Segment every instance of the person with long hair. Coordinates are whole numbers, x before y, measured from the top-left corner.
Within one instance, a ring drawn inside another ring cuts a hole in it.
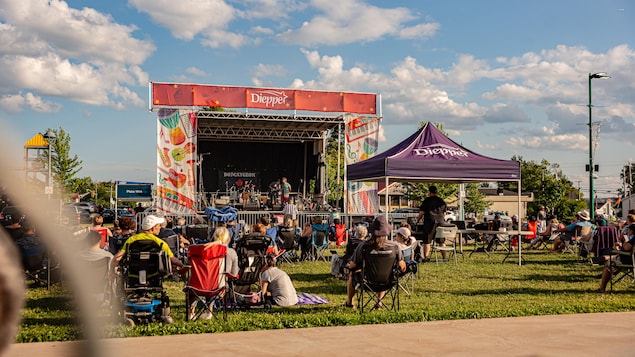
[[[395,259],[395,263],[402,272],[406,272],[406,265],[399,245],[395,241],[387,240],[391,233],[391,229],[384,215],[379,215],[373,222],[370,227],[371,237],[356,248],[351,259],[346,265],[349,270],[351,275],[350,282],[347,287],[347,300],[345,304],[346,307],[355,308],[353,301],[355,294],[355,287],[361,280],[361,268],[366,254],[371,254],[381,252],[382,255],[387,254],[392,254]],[[385,292],[378,293],[380,302]],[[380,309],[382,304],[378,304],[376,308]]]

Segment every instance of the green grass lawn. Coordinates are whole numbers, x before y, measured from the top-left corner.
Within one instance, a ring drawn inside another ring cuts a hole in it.
[[[540,315],[622,311],[631,311],[635,305],[635,288],[630,280],[616,285],[613,294],[598,294],[600,267],[573,264],[575,257],[571,255],[550,254],[545,251],[524,252],[525,261],[521,267],[513,259],[502,264],[503,254],[495,253],[490,256],[479,254],[459,259],[459,265],[427,263],[420,265],[413,295],[401,294],[401,310],[396,313],[384,311],[359,312],[342,306],[346,298],[345,282],[329,275],[330,263],[320,262],[306,262],[291,264],[283,264],[279,267],[289,274],[298,292],[314,293],[327,299],[332,303],[321,305],[309,305],[287,308],[275,307],[270,311],[258,309],[228,313],[227,320],[217,319],[185,322],[184,296],[181,283],[168,281],[165,285],[171,298],[173,325],[157,323],[132,327],[110,324],[104,324],[105,336],[113,337],[182,334],[365,324]],[[71,296],[63,287],[55,286],[49,292],[44,288],[30,288],[27,292],[27,300],[17,341],[22,342],[70,340],[81,338],[80,330],[77,326]]]

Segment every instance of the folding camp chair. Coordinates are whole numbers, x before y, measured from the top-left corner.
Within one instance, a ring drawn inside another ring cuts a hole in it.
[[[399,311],[399,284],[397,268],[397,253],[390,250],[378,250],[374,249],[370,246],[363,246],[362,257],[361,281],[357,286],[357,299],[359,308],[361,313],[370,305],[376,309],[383,308],[393,311]],[[390,304],[385,303],[386,296],[390,299]]]
[[[414,290],[415,278],[418,271],[418,267],[417,262],[413,260],[414,254],[414,246],[411,246],[406,249],[402,250],[403,259],[406,263],[407,269],[405,273],[399,275],[399,286],[407,295],[414,294]]]
[[[285,261],[283,262],[291,263],[296,260],[298,257],[296,252],[298,248],[297,238],[296,235],[297,233],[295,228],[291,227],[280,227],[278,234],[279,238],[282,242],[279,248],[280,248],[279,260],[280,262]]]
[[[438,252],[446,252],[446,254],[452,254],[456,265],[458,262],[456,251],[456,245],[457,227],[454,225],[449,225],[447,226],[438,226],[436,229],[435,238],[433,242],[432,249],[434,251],[436,264],[438,265],[439,262],[438,257]],[[451,245],[441,246],[437,241],[437,239],[441,239],[450,244]]]
[[[225,269],[227,247],[220,244],[214,245],[205,249],[205,245],[191,245],[188,250],[189,260],[191,266],[187,283],[183,290],[186,296],[186,304],[189,308],[186,311],[186,321],[198,319],[205,312],[211,313],[214,317],[213,310],[217,310],[222,311],[223,317],[226,320],[226,308],[225,295],[227,284],[227,279]]]
[[[321,259],[326,262],[329,259],[324,255],[326,251],[329,244],[328,237],[328,224],[312,224],[313,233],[310,252],[311,256],[311,260],[316,260]]]
[[[46,285],[48,290],[52,284],[59,281],[60,276],[59,269],[59,265],[55,256],[50,254],[48,250],[44,245],[30,246],[22,246],[18,245],[21,256],[22,263],[26,276],[34,281],[36,285]]]
[[[635,248],[630,252],[617,251],[613,250],[610,254],[619,256],[621,258],[616,262],[612,262],[612,259],[609,259],[609,264],[611,264],[610,271],[611,275],[610,280],[610,291],[613,292],[613,285],[616,284],[625,278],[628,277],[632,283],[635,283]],[[628,258],[630,255],[630,262],[626,259],[622,259],[622,257]],[[623,260],[626,262],[621,262]]]

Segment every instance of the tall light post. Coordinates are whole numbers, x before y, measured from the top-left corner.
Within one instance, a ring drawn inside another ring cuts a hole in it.
[[[593,221],[595,217],[595,208],[594,185],[594,171],[595,173],[593,158],[593,133],[592,110],[592,79],[605,79],[612,78],[606,74],[608,73],[602,72],[596,73],[589,73],[588,78],[588,86],[589,102],[588,106],[589,110],[589,124],[588,122],[589,130],[589,196],[590,216]]]
[[[53,188],[52,179],[52,141],[56,140],[56,135],[51,129],[47,129],[43,136],[47,141],[48,145],[48,167],[47,186],[46,193],[48,194],[48,198],[50,201]]]

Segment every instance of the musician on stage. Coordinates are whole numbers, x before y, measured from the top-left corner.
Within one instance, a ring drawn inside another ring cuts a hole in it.
[[[272,208],[274,204],[278,203],[280,192],[280,180],[275,180],[269,184],[269,192],[270,204]]]
[[[282,177],[280,186],[281,196],[281,204],[283,205],[287,203],[289,203],[290,194],[291,190],[291,185],[287,182],[287,178],[286,177]]]

